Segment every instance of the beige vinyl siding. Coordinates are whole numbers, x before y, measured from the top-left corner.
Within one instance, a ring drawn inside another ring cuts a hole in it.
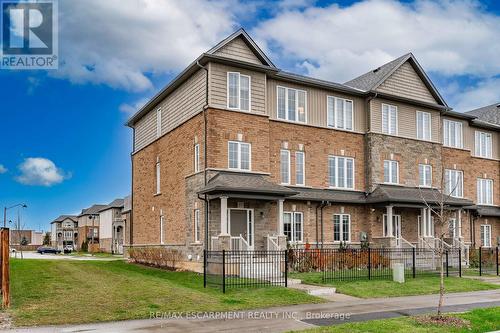
[[[469,126],[468,125],[464,130],[465,142],[469,143],[468,144],[467,149],[471,149],[471,155],[475,157],[475,132],[478,131],[492,134],[492,159],[500,159],[500,148],[499,143],[500,137],[499,132],[491,131],[481,128]]]
[[[238,37],[214,53],[215,55],[229,58],[261,65],[262,63],[253,52],[246,44],[241,37]]]
[[[176,89],[154,108],[150,111],[141,119],[135,124],[135,152],[143,148],[156,139],[156,110],[161,106],[162,118],[162,129],[161,134],[163,135],[169,132],[201,111],[205,103],[206,84],[205,75],[205,71],[200,69]]]
[[[266,114],[265,105],[266,96],[265,95],[266,78],[265,74],[247,70],[240,68],[228,66],[216,63],[209,63],[209,70],[210,74],[209,85],[209,105],[212,107],[222,109],[227,109],[227,72],[238,72],[251,77],[250,98],[251,105],[250,112],[258,114]]]
[[[463,145],[463,149],[469,150],[473,150],[474,146],[474,139],[473,135],[474,134],[470,135],[471,130],[468,122],[464,120],[456,118],[450,117],[442,117],[441,121],[446,120],[444,119],[448,120],[462,123],[462,133]],[[441,134],[440,141],[442,144],[443,142],[443,138]]]
[[[396,105],[397,109],[398,129],[398,136],[409,138],[417,139],[416,120],[416,112],[419,111],[427,112],[431,114],[431,141],[436,142],[441,142],[440,115],[438,111],[420,107],[418,107],[407,104],[390,101],[377,98],[370,101],[371,118],[371,132],[382,133],[382,104]]]
[[[303,90],[307,92],[307,124],[315,126],[327,127],[327,96],[331,96],[349,99],[353,101],[353,130],[359,132],[365,132],[366,128],[366,117],[364,109],[364,99],[357,97],[335,92],[286,82],[271,79],[267,81],[267,109],[271,119],[277,119],[277,86],[281,86],[291,88]]]
[[[379,92],[390,94],[426,102],[436,104],[436,101],[410,63],[406,62],[399,68],[376,89]]]

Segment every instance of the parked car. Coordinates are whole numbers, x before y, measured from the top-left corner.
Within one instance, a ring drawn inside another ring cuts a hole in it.
[[[12,253],[16,253],[18,251],[14,248],[10,248],[10,252]]]
[[[72,253],[70,252],[74,251],[74,249],[72,245],[66,245],[63,250],[65,254],[66,253]]]
[[[42,246],[37,249],[37,251],[39,254],[43,254],[48,253],[57,254],[61,253],[61,250],[51,247]]]

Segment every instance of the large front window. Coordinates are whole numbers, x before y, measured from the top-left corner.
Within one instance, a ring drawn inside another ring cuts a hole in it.
[[[462,148],[462,123],[460,122],[448,120],[444,119],[443,122],[443,143],[445,146],[457,148]]]
[[[228,72],[227,80],[228,108],[246,111],[250,111],[250,89],[251,81],[250,76],[244,75],[237,72]]]
[[[346,242],[350,242],[350,215],[346,214],[335,214],[333,218],[334,236],[334,241],[338,242],[342,241]]]
[[[382,105],[382,132],[387,134],[396,135],[397,135],[398,131],[398,126],[397,121],[398,123],[397,114],[397,107],[393,105],[383,104]]]
[[[298,150],[295,154],[296,181],[296,185],[305,185],[305,153]]]
[[[481,246],[486,247],[491,247],[491,225],[481,225],[480,228]]]
[[[333,188],[354,189],[354,159],[345,157],[335,156],[329,156],[328,161],[329,182],[329,186]]]
[[[427,140],[427,141],[431,140],[431,114],[427,112],[417,111],[416,115],[417,125],[417,138],[423,140]]]
[[[463,197],[463,175],[462,171],[456,170],[452,170],[446,169],[445,172],[445,194],[454,197]]]
[[[393,184],[398,184],[399,182],[399,164],[397,161],[391,160],[385,160],[384,163],[384,183]]]
[[[492,156],[492,134],[483,132],[477,131],[475,133],[475,156],[489,158],[493,157]]]
[[[486,179],[478,178],[477,181],[477,200],[478,204],[491,205],[493,204],[493,180],[491,179]]]
[[[419,164],[419,186],[424,187],[431,187],[432,185],[432,169],[431,165],[423,164]]]
[[[306,116],[307,110],[306,106],[307,100],[307,95],[306,91],[289,88],[278,86],[277,89],[277,118],[279,119],[291,121],[306,122]]]
[[[354,129],[353,128],[353,101],[347,99],[329,96],[327,98],[327,123],[328,127],[350,130]]]
[[[228,141],[228,169],[244,170],[248,170],[247,171],[251,170],[251,144],[247,143],[235,141]]]
[[[284,233],[287,238],[290,242],[303,242],[303,212],[284,212],[283,218],[284,228]]]

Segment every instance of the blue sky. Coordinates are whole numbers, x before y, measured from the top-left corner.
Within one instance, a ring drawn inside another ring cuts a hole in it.
[[[280,68],[337,82],[343,82],[409,51],[413,52],[450,105],[460,111],[500,101],[500,5],[495,1],[403,1],[345,1],[333,2],[301,0],[274,1],[272,5],[264,1],[253,2],[192,0],[180,2],[129,1],[59,0],[59,69],[51,71],[14,71],[0,70],[0,132],[0,207],[25,202],[29,207],[22,211],[22,218],[28,228],[48,229],[50,221],[61,214],[73,214],[95,203],[107,203],[130,192],[130,170],[131,130],[124,126],[125,121],[141,105],[198,55],[241,26],[247,30]],[[8,219],[17,218],[16,209],[10,211]]]

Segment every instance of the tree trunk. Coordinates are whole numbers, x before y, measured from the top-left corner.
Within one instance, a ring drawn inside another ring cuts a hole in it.
[[[441,248],[439,253],[440,273],[440,281],[439,300],[437,310],[437,315],[441,317],[442,305],[443,307],[445,289],[444,288],[444,277],[443,256],[443,246],[441,242],[440,246]]]

